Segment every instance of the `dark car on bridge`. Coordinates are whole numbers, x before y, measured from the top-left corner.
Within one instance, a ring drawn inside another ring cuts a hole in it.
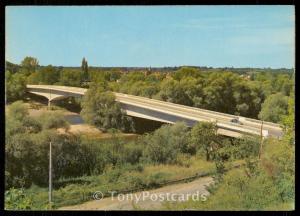
[[[244,124],[240,121],[238,120],[240,119],[234,118],[230,120],[231,123],[240,124],[238,125],[242,125]]]

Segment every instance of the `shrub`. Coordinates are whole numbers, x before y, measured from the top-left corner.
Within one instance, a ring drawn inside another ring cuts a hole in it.
[[[156,164],[161,163],[165,163],[169,164],[176,163],[177,154],[185,149],[187,145],[187,126],[183,123],[177,123],[173,126],[165,125],[158,129],[152,134],[149,134],[144,137],[143,142],[145,146],[144,157]]]
[[[143,146],[138,144],[135,142],[130,142],[124,146],[124,152],[123,154],[124,162],[134,164],[138,163],[140,159],[142,156],[143,150]]]
[[[158,173],[154,173],[149,176],[148,175],[147,182],[147,187],[150,187],[151,188],[159,186],[161,183],[165,182],[167,178],[166,177],[166,173],[160,172],[156,172]]]
[[[43,113],[40,117],[39,115],[38,120],[42,125],[44,130],[45,129],[52,129],[63,128],[67,129],[69,128],[69,124],[65,119],[62,113],[57,111],[53,112],[51,112]]]
[[[19,189],[11,188],[11,189],[5,192],[5,209],[10,210],[30,210],[33,204],[32,197],[25,193],[24,189]]]

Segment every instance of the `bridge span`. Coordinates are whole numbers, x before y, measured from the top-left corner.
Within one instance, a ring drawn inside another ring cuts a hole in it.
[[[117,101],[120,103],[122,108],[126,113],[129,116],[137,117],[161,122],[173,124],[178,121],[183,121],[190,127],[199,122],[216,122],[218,129],[218,134],[231,137],[240,137],[244,134],[255,135],[261,135],[261,131],[264,138],[269,136],[276,137],[281,137],[283,133],[280,125],[269,122],[263,122],[259,120],[237,116],[213,111],[192,107],[172,103],[153,99],[114,92]],[[48,99],[48,105],[50,106],[51,101],[59,100],[68,97],[82,97],[88,89],[76,87],[49,85],[27,85],[27,92],[45,97]],[[240,124],[231,122],[232,119],[239,119]]]

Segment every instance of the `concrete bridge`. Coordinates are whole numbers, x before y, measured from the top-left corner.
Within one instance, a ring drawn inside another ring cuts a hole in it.
[[[122,108],[126,113],[129,116],[137,117],[161,122],[173,124],[178,121],[183,121],[190,127],[199,122],[216,122],[218,129],[218,134],[231,137],[240,137],[245,134],[254,135],[261,135],[264,137],[272,136],[273,137],[281,137],[283,133],[280,125],[269,122],[263,122],[259,120],[242,117],[208,110],[186,106],[142,97],[119,93],[114,93],[117,101],[120,103]],[[48,98],[48,104],[50,107],[51,101],[59,100],[68,97],[82,97],[88,89],[75,87],[48,85],[27,85],[28,92]],[[230,122],[234,119],[239,119],[239,123]]]

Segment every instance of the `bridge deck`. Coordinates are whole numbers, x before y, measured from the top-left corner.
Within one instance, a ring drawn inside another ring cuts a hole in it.
[[[150,119],[164,122],[173,123],[177,121],[185,121],[190,126],[200,121],[216,122],[219,129],[228,135],[228,134],[232,133],[234,137],[242,133],[260,135],[261,131],[261,121],[254,119],[246,118],[218,112],[192,107],[157,100],[136,96],[119,93],[114,93],[117,101],[121,103],[122,107],[127,113],[128,115]],[[48,98],[49,100],[54,99],[59,99],[63,97],[74,96],[83,96],[87,90],[87,89],[76,87],[45,85],[27,85],[28,91],[32,93],[41,95]],[[269,122],[263,122],[263,134],[265,137],[267,133],[272,136],[279,137],[283,134],[280,125]],[[233,118],[240,118],[240,120],[243,124],[241,125],[230,122]]]

